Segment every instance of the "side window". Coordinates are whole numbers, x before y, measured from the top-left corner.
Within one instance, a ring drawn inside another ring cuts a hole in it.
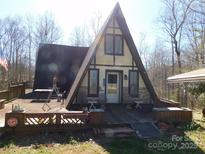
[[[139,72],[136,70],[130,70],[129,73],[129,95],[133,97],[138,97],[139,91]]]
[[[89,69],[88,74],[88,96],[98,96],[99,86],[99,70],[97,69]]]

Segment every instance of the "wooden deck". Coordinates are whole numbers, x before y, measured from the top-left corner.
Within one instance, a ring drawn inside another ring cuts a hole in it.
[[[154,122],[154,114],[153,112],[149,113],[141,113],[139,112],[135,109],[129,109],[124,105],[114,104],[116,105],[107,105],[105,109],[105,123],[108,124],[114,124],[112,125],[119,124],[129,124],[137,122]]]
[[[32,102],[33,99],[16,99],[6,104],[5,105],[4,109],[1,109],[0,112],[0,127],[4,127],[5,121],[5,114],[9,112],[11,112],[12,108],[12,103],[13,105],[17,105],[19,104],[25,111],[25,113],[47,113],[42,109],[42,105],[43,106],[45,102]],[[52,99],[48,104],[51,108],[50,112],[51,111],[56,110],[61,108],[64,107],[61,103],[62,102],[57,102],[57,100],[56,99]]]
[[[127,108],[126,105],[120,104],[107,104],[106,103],[104,112],[96,112],[94,113],[96,114],[91,116],[96,118],[92,119],[93,120],[98,121],[103,125],[129,125],[133,123],[140,122],[154,122],[162,120],[156,117],[156,112],[159,112],[154,110],[153,112],[149,113],[144,113],[140,112],[133,108]],[[24,110],[25,108],[24,113],[59,113],[62,108],[64,108],[64,106],[61,102],[57,102],[57,100],[56,99],[52,99],[48,104],[51,109],[52,110],[46,111],[43,110],[42,107],[45,104],[42,102],[33,102],[32,99],[17,99],[15,100],[10,102],[6,104],[5,103],[5,108],[0,110],[0,127],[4,127],[5,121],[5,114],[9,112],[11,112],[12,104],[19,104]],[[184,117],[185,113],[182,114],[177,111],[173,115],[173,110],[171,113],[169,110],[169,118],[164,120],[174,119],[171,117],[174,117],[177,121],[180,117]],[[193,116],[189,116],[190,122]],[[191,110],[189,114],[190,115],[192,115]],[[165,117],[164,114],[160,117]],[[67,112],[66,110],[62,112]]]

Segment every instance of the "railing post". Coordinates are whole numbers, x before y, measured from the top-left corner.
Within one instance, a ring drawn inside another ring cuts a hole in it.
[[[8,123],[7,123],[10,118],[16,118],[17,120],[17,126],[15,127],[24,127],[24,120],[25,116],[24,113],[14,113],[10,112],[12,113],[6,113],[5,120],[5,126],[9,127]]]
[[[61,113],[56,113],[56,124],[59,125],[61,124]]]
[[[26,83],[24,82],[22,83],[23,85],[21,89],[21,97],[25,96]]]
[[[10,83],[8,83],[8,91],[7,96],[7,100],[10,100]]]
[[[100,124],[104,123],[104,110],[99,109],[99,110],[94,111],[89,113],[89,123],[92,124]]]

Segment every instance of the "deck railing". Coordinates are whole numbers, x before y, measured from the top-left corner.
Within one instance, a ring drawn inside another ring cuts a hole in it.
[[[105,112],[92,112],[72,111],[68,111],[70,112],[62,113],[17,113],[13,112],[9,113],[6,113],[5,120],[5,128],[9,131],[13,130],[17,132],[26,132],[41,131],[46,129],[49,131],[59,130],[76,129],[87,128],[92,125],[92,126],[96,126],[103,123],[104,113]]]
[[[20,83],[20,84],[13,85],[9,85],[8,90],[6,90],[0,91],[0,99],[4,99],[9,100],[14,99],[12,98],[23,97],[25,94],[25,85],[24,83]]]
[[[164,98],[160,98],[160,100],[157,104],[157,107],[180,107],[180,103],[178,102],[172,101],[174,100],[169,100]]]
[[[89,114],[87,113],[82,113],[78,112],[76,113],[6,113],[6,117],[5,124],[6,127],[23,127],[36,126],[55,125],[86,125],[89,121]]]
[[[172,122],[191,122],[192,120],[193,115],[192,114],[192,110],[191,110],[187,108],[181,108],[171,109],[173,110],[166,108],[158,108],[160,109],[154,112],[155,113],[155,117],[157,121]]]

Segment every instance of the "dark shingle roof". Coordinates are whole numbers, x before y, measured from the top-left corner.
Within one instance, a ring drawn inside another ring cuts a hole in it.
[[[77,47],[61,45],[51,44],[41,44],[38,50],[38,54],[37,57],[35,74],[34,83],[33,89],[43,89],[47,88],[52,87],[53,79],[54,76],[57,76],[58,80],[58,85],[62,91],[67,90],[67,92],[70,88],[73,82],[85,56],[89,48],[87,47]]]

